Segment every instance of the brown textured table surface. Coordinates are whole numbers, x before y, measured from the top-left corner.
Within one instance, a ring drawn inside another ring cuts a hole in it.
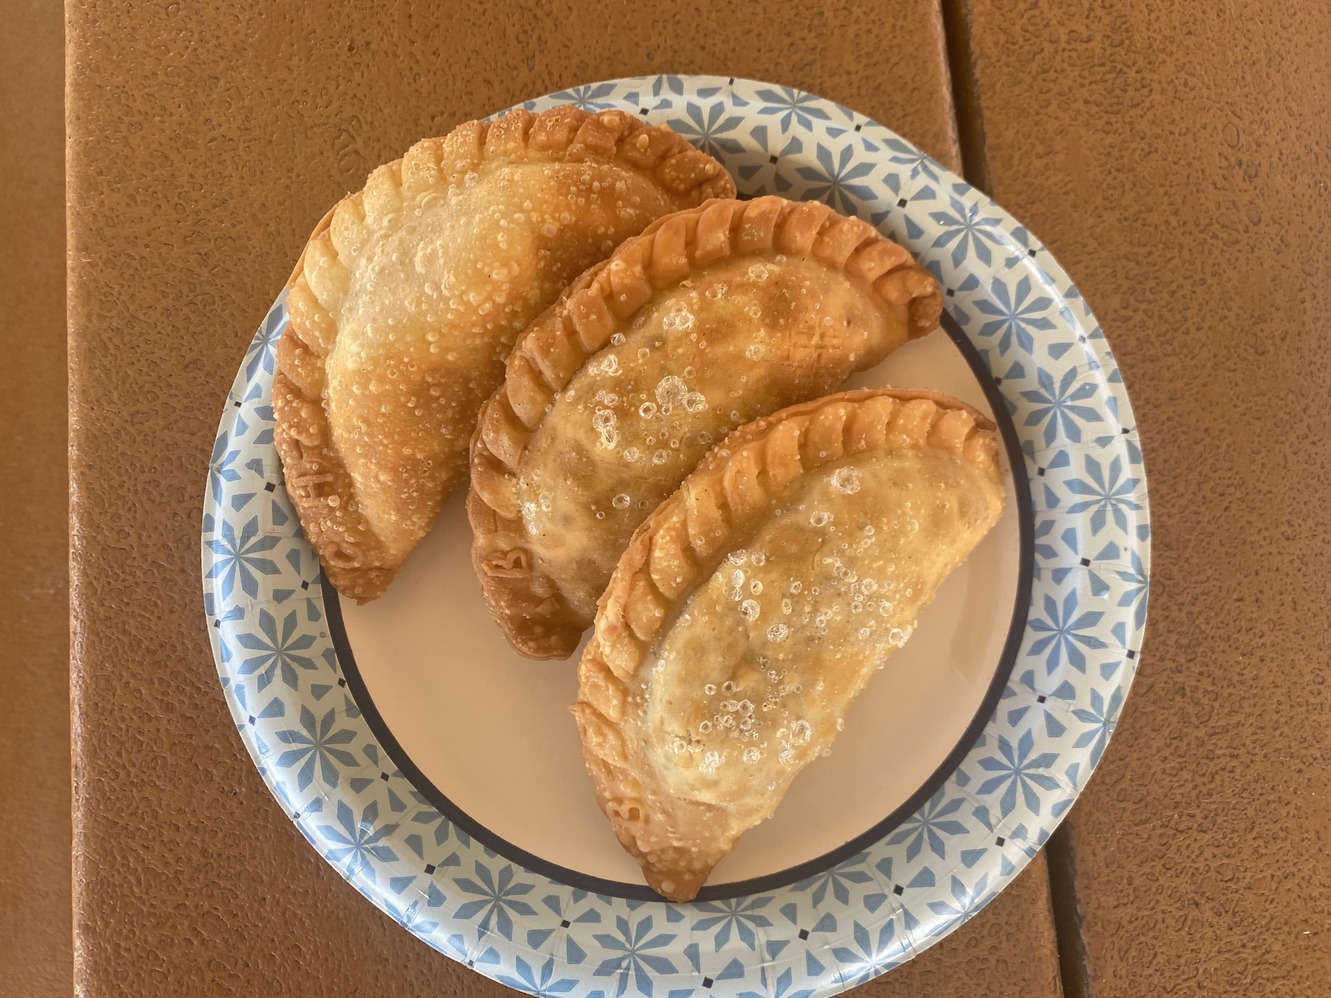
[[[957,1],[890,4],[507,4],[508,17],[475,0],[446,5],[184,4],[70,3],[67,30],[69,312],[75,981],[82,994],[501,994],[504,990],[427,949],[364,901],[318,858],[274,804],[243,751],[219,693],[200,611],[196,553],[204,475],[222,396],[249,337],[323,208],[417,138],[555,87],[647,71],[714,72],[775,80],[833,98],[884,122],[981,185],[1034,229],[1076,278],[1102,320],[1133,395],[1151,479],[1155,546],[1151,627],[1120,731],[1057,843],[983,913],[935,948],[856,993],[954,995],[1324,994],[1331,975],[1331,719],[1327,692],[1331,533],[1331,377],[1316,350],[1328,302],[1331,71],[1324,56],[1331,15],[1279,5],[1225,12],[1151,4],[1026,5],[1001,11]],[[2,967],[22,993],[58,994],[69,950],[55,890],[28,926],[4,921]],[[48,569],[62,533],[5,497],[5,550]],[[59,856],[58,796],[37,789],[20,799],[33,813],[32,856]],[[42,336],[30,355],[49,365],[59,327],[34,323],[22,335],[7,315],[4,342]],[[26,688],[8,674],[5,683],[57,718],[58,687]],[[35,389],[5,398],[7,420],[44,405]],[[28,895],[8,859],[3,909]],[[26,589],[28,576],[0,574],[7,607]],[[59,433],[29,443],[59,468]],[[5,181],[29,164],[4,159]]]

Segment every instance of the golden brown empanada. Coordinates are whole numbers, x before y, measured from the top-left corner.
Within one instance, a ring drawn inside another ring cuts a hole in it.
[[[580,690],[574,709],[597,798],[625,849],[641,863],[648,884],[669,899],[689,900],[743,832],[770,815],[801,768],[829,748],[849,704],[891,652],[904,644],[939,585],[995,523],[1005,503],[993,424],[956,400],[924,392],[866,388],[796,406],[733,432],[636,531],[601,600],[595,630],[579,666]]]
[[[467,506],[474,532],[473,558],[488,604],[513,647],[533,658],[569,657],[595,615],[595,604],[635,527],[672,491],[715,441],[743,422],[833,389],[852,373],[875,365],[900,344],[935,327],[941,310],[938,283],[902,249],[864,222],[840,215],[824,205],[766,197],[750,201],[719,201],[663,218],[580,278],[520,339],[508,361],[504,382],[483,408],[472,452],[472,484]]]
[[[659,216],[735,191],[721,165],[666,129],[649,127],[630,114],[614,111],[593,114],[562,106],[538,115],[515,110],[490,123],[470,121],[441,139],[421,140],[399,161],[375,169],[362,191],[341,201],[316,227],[288,287],[289,326],[279,345],[274,392],[277,447],[304,532],[337,590],[362,601],[378,597],[432,522],[445,497],[466,475],[467,450],[480,405],[501,380],[504,360],[515,338],[575,276]]]

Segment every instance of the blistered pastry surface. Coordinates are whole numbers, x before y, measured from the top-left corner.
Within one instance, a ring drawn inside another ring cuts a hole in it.
[[[608,255],[622,236],[670,208],[671,201],[650,179],[612,164],[485,164],[448,192],[447,206],[431,206],[432,192],[405,206],[398,221],[389,220],[357,259],[335,317],[340,333],[328,358],[326,403],[333,440],[358,486],[358,497],[372,527],[392,553],[404,555],[426,530],[443,497],[466,476],[466,453],[479,405],[502,377],[503,362],[517,335],[586,263]]]
[[[849,703],[892,652],[908,640],[920,610],[932,600],[937,587],[988,530],[994,509],[990,496],[976,486],[972,470],[944,453],[925,450],[907,454],[887,453],[828,467],[812,474],[799,492],[773,505],[767,521],[742,547],[730,551],[646,654],[648,677],[640,712],[644,744],[666,747],[661,785],[671,794],[726,808],[736,800],[735,778],[756,783],[761,792],[738,795],[752,807],[750,822],[765,817],[767,796],[779,796],[797,772],[831,745]]]
[[[788,409],[738,430],[637,531],[602,600],[596,630],[580,664],[580,695],[575,711],[599,801],[624,847],[639,859],[649,883],[671,898],[688,899],[743,832],[771,814],[799,769],[830,746],[849,703],[896,647],[903,645],[937,587],[995,523],[1005,503],[992,428],[958,402],[924,393],[880,389],[851,392]]]
[[[831,391],[857,367],[882,356],[884,316],[874,300],[836,274],[814,263],[778,255],[769,260],[740,257],[691,279],[645,309],[574,377],[530,441],[518,481],[519,510],[537,568],[556,578],[572,609],[590,620],[596,601],[635,527],[670,493],[713,445],[737,426],[792,402]]]

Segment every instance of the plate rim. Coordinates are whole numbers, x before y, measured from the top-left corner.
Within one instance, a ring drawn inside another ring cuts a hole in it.
[[[1070,479],[1065,466],[1040,465],[1038,475],[1027,469],[1032,491],[1048,489],[1047,501],[1066,499],[1068,494],[1092,496],[1059,509],[1059,501],[1042,511],[1051,515],[1036,524],[1036,563],[1032,579],[1052,579],[1060,571],[1066,580],[1077,568],[1087,569],[1095,557],[1087,553],[1075,564],[1067,560],[1076,550],[1059,552],[1058,542],[1046,535],[1080,513],[1082,519],[1111,515],[1116,525],[1123,511],[1123,536],[1128,540],[1123,550],[1117,553],[1132,558],[1130,579],[1119,579],[1123,586],[1130,584],[1128,610],[1118,615],[1115,625],[1123,624],[1121,644],[1126,657],[1087,689],[1100,701],[1082,705],[1090,726],[1067,751],[1082,750],[1059,780],[1030,760],[1043,760],[1046,754],[1032,752],[1046,744],[1036,740],[1034,727],[1027,728],[1014,744],[1001,736],[994,755],[978,761],[982,771],[998,773],[972,791],[963,786],[956,800],[975,807],[971,817],[982,822],[992,819],[994,828],[1009,832],[997,836],[997,850],[991,857],[991,848],[967,867],[964,858],[951,860],[950,883],[938,882],[942,874],[933,877],[931,884],[893,882],[890,855],[885,872],[881,863],[869,871],[859,870],[864,879],[841,878],[835,873],[814,878],[819,884],[806,885],[808,897],[790,903],[799,916],[865,913],[863,922],[851,918],[852,932],[811,945],[791,946],[761,930],[772,925],[777,911],[768,909],[770,899],[754,907],[753,897],[683,905],[599,897],[550,883],[546,897],[536,887],[516,888],[518,874],[505,861],[486,883],[486,862],[502,859],[483,846],[476,850],[464,835],[456,839],[458,856],[463,852],[475,863],[475,873],[448,881],[455,893],[458,883],[477,885],[476,900],[450,904],[450,894],[435,880],[433,867],[421,854],[414,868],[426,871],[427,883],[410,904],[391,896],[393,863],[374,859],[377,849],[399,859],[392,849],[378,844],[397,832],[398,824],[378,824],[380,801],[376,797],[357,814],[346,800],[323,797],[334,808],[332,816],[324,815],[322,804],[288,786],[280,760],[302,748],[296,738],[296,747],[283,750],[263,737],[265,733],[277,735],[277,741],[292,746],[282,733],[299,734],[295,728],[279,729],[259,722],[273,719],[265,711],[285,711],[287,704],[277,696],[267,704],[250,703],[250,692],[261,693],[265,687],[257,683],[251,688],[247,680],[259,671],[261,677],[275,670],[286,673],[285,653],[279,647],[288,637],[288,627],[302,642],[308,635],[304,631],[319,628],[320,619],[297,619],[297,610],[303,608],[307,618],[317,615],[318,592],[293,597],[302,607],[294,607],[280,625],[263,605],[251,600],[251,620],[258,620],[261,633],[238,630],[235,601],[228,602],[227,583],[246,582],[245,532],[250,528],[244,525],[238,539],[223,500],[239,494],[226,488],[242,477],[242,469],[228,466],[230,433],[247,418],[262,423],[263,395],[255,395],[250,376],[271,362],[271,349],[281,328],[274,325],[283,308],[285,295],[280,295],[252,342],[229,396],[210,463],[201,540],[205,610],[211,625],[208,629],[221,684],[244,743],[268,787],[319,853],[365,896],[428,944],[480,972],[520,991],[562,993],[553,985],[559,983],[600,987],[608,997],[611,988],[619,995],[630,989],[652,994],[654,985],[678,985],[657,991],[672,998],[699,992],[700,987],[710,994],[780,994],[783,998],[837,993],[911,958],[981,910],[1036,854],[1083,788],[1109,741],[1134,674],[1148,607],[1150,537],[1146,478],[1131,408],[1115,359],[1089,306],[1053,256],[1008,212],[903,139],[863,115],[804,91],[740,77],[649,75],[596,82],[525,102],[524,107],[534,108],[548,103],[572,103],[597,108],[618,89],[659,102],[651,108],[639,105],[644,115],[678,100],[687,113],[689,96],[700,102],[721,95],[733,107],[751,102],[738,94],[769,94],[775,118],[810,131],[805,118],[873,140],[876,152],[912,167],[910,193],[902,192],[901,207],[924,188],[933,193],[942,209],[935,217],[952,217],[956,231],[947,241],[955,247],[970,241],[977,251],[986,250],[985,239],[1029,252],[1029,261],[1020,253],[1000,271],[1002,276],[1021,270],[1023,281],[1033,276],[1039,285],[1034,289],[1039,302],[1051,297],[1037,292],[1050,291],[1059,305],[1058,317],[1075,330],[1088,363],[1085,385],[1072,384],[1078,393],[1088,386],[1105,393],[1101,403],[1121,430],[1104,449],[1115,453],[1115,464],[1108,469],[1086,465],[1089,480]],[[1063,677],[1064,686],[1074,678],[1063,676],[1074,654],[1081,654],[1081,672],[1086,673],[1085,648],[1079,652],[1076,633],[1068,637],[1070,614],[1078,608],[1045,604],[1046,619],[1039,637],[1032,637],[1035,591],[1025,630],[1028,646],[1053,647],[1049,676]],[[1034,828],[1012,825],[1007,810],[996,819],[987,810],[995,791],[983,787],[995,782],[995,789],[1005,784],[1003,804],[1010,794],[1025,797],[1038,777],[1053,782],[1047,818],[1037,803],[1034,814],[1043,818]],[[1025,685],[1014,669],[993,716],[982,731],[982,741],[1004,711],[1023,716],[1049,699],[1047,694],[1035,695],[1034,678]],[[716,957],[705,970],[695,942],[693,953],[683,944],[651,943],[668,935],[673,940],[682,937],[678,929],[692,917],[693,928],[724,923],[723,930],[716,930]],[[1030,301],[1031,286],[1005,303],[1008,331],[997,330],[1005,338],[1015,330],[1018,345],[1026,311],[1037,311]],[[222,640],[224,625],[229,636],[245,633],[276,650],[267,664],[253,664],[260,655],[243,660],[240,645]],[[544,931],[526,926],[526,914],[542,906],[561,916],[559,924],[563,931]],[[1049,387],[1049,427],[1063,420],[1067,385]],[[705,147],[718,139],[714,123],[699,119],[695,135],[689,135],[689,122],[676,129]],[[740,951],[758,958],[758,977],[749,976],[751,968],[739,956],[722,965],[721,957]],[[265,490],[275,494],[281,487],[269,489],[269,477],[280,483],[280,468],[259,466]],[[1052,721],[1067,731],[1065,721],[1078,713],[1070,705],[1060,722],[1049,708],[1044,711],[1047,732]],[[912,817],[921,817],[922,839],[938,816],[927,814],[932,798]],[[838,187],[833,163],[824,178],[832,181],[826,195],[834,201],[845,193]],[[996,381],[1028,378],[1014,367],[1000,375],[986,356]],[[1022,447],[1028,464],[1036,464],[1045,452],[1034,444]],[[1046,471],[1063,471],[1062,495],[1056,495]],[[1089,573],[1107,593],[1115,593],[1115,579]],[[344,707],[340,723],[353,724],[357,718],[354,704]],[[1131,481],[1129,509],[1117,502],[1125,481]],[[294,553],[296,573],[309,572],[308,560]],[[914,910],[902,895],[920,888]],[[817,927],[800,929],[801,943],[810,937]],[[384,775],[384,783],[403,780],[402,773]],[[962,281],[947,291],[970,294]],[[803,969],[792,957],[798,951],[805,957]],[[983,873],[977,876],[971,871],[984,859]],[[578,948],[583,957],[573,960],[569,947]],[[273,520],[282,512],[274,495]],[[306,753],[312,761],[320,755],[319,748]],[[732,934],[746,946],[729,945]],[[1000,328],[1004,321],[1002,309],[995,313]],[[323,664],[337,673],[336,659]],[[995,295],[1001,282],[994,276],[992,292]],[[551,974],[575,974],[576,981]],[[525,929],[525,944],[514,936]],[[1119,481],[1126,471],[1138,477]],[[1009,350],[993,348],[1000,358]],[[307,702],[299,705],[315,717]],[[984,321],[971,316],[977,329]],[[469,918],[462,913],[477,905]],[[253,563],[273,560],[251,557]],[[966,787],[984,772],[971,776]],[[1041,544],[1052,553],[1041,555]],[[1091,594],[1096,592],[1095,582],[1089,583]],[[1126,466],[1118,466],[1126,453]]]

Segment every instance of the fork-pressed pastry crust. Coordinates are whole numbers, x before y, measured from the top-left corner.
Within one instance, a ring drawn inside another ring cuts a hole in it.
[[[830,744],[845,708],[886,654],[901,644],[943,577],[968,554],[1001,513],[1004,496],[992,423],[956,400],[923,391],[866,388],[795,406],[734,431],[636,531],[600,601],[594,633],[581,659],[575,715],[598,802],[626,850],[640,862],[649,885],[671,900],[690,900],[742,832],[770,814],[797,770]],[[732,718],[754,718],[754,701],[767,697],[740,741],[714,741],[712,725],[718,682]],[[836,583],[809,566],[835,564]],[[788,675],[764,671],[760,653]],[[869,606],[868,614],[844,605],[849,597]],[[761,542],[774,546],[763,554],[743,550]],[[736,600],[765,591],[750,607]],[[735,590],[714,604],[718,586]],[[811,609],[824,615],[799,625]],[[753,758],[737,756],[747,744]]]
[[[473,561],[490,609],[513,647],[533,658],[569,657],[591,620],[596,599],[633,528],[674,488],[712,443],[742,422],[834,389],[852,372],[871,367],[906,340],[935,329],[941,308],[938,284],[909,254],[862,221],[843,216],[823,205],[765,197],[749,201],[716,201],[660,219],[583,275],[521,336],[507,362],[505,380],[484,405],[474,439],[468,512],[474,532]],[[675,414],[666,422],[673,390]],[[595,418],[605,419],[597,440]]]
[[[278,346],[274,385],[275,441],[302,526],[332,585],[362,602],[380,596],[407,554],[425,532],[446,495],[466,476],[466,450],[479,405],[498,383],[511,341],[576,275],[656,217],[735,191],[719,164],[676,135],[619,110],[592,114],[570,106],[540,113],[512,111],[491,122],[468,122],[445,136],[417,142],[401,160],[375,169],[363,190],[344,198],[316,227],[288,284],[289,325]]]

